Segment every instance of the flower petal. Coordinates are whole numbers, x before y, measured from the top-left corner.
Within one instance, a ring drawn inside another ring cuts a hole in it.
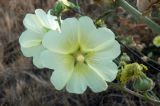
[[[20,45],[24,47],[31,47],[40,45],[42,42],[42,40],[43,34],[36,33],[32,31],[28,30],[24,31],[21,35],[19,39]]]
[[[43,40],[43,45],[50,50],[55,52],[60,53],[66,54],[70,53],[74,51],[78,48],[77,36],[76,35],[78,34],[77,21],[77,20],[73,18],[72,22],[70,19],[65,19],[67,20],[63,21],[63,23],[61,27],[62,31],[62,33],[60,33],[57,31],[49,31],[45,36]],[[68,27],[69,25],[69,29]],[[69,20],[71,21],[68,21]]]
[[[57,30],[60,31],[60,27],[58,21],[57,22],[57,17],[50,14],[52,13],[48,12],[47,17],[48,22],[48,26],[53,30]],[[62,22],[60,18],[61,24]]]
[[[41,9],[36,9],[35,12],[36,15],[39,19],[43,25],[44,26],[47,28],[49,28],[48,24],[47,15],[45,11]]]
[[[116,64],[114,62],[110,61],[111,62],[107,61],[87,61],[88,64],[95,72],[100,74],[104,79],[105,80],[109,82],[113,81],[116,77],[118,72],[118,68]]]
[[[99,50],[101,50],[105,47],[111,43],[115,41],[115,36],[113,32],[109,29],[105,28],[100,28],[98,29],[92,30],[92,32],[88,33],[87,36],[83,37],[81,38],[83,38],[81,42],[83,51]],[[80,34],[83,35],[85,34]]]
[[[33,14],[27,14],[24,19],[23,22],[24,26],[28,29],[33,31],[37,33],[41,33],[39,34],[44,33],[47,31],[43,26],[43,25],[37,16]]]
[[[80,35],[82,40],[83,36],[85,39],[86,34],[87,34],[93,31],[94,30],[96,30],[96,26],[94,24],[93,20],[90,18],[86,16],[83,16],[79,18],[79,27],[81,32],[85,34],[85,35],[82,34]]]
[[[47,15],[46,12],[41,9],[36,9],[35,12],[37,16],[40,20],[44,27],[46,27],[46,28],[54,30],[59,29],[59,25],[57,20],[56,22],[57,17],[56,16],[52,16],[52,15],[48,13]]]
[[[64,88],[69,79],[72,74],[72,71],[64,70],[57,70],[59,71],[54,71],[52,74],[52,75],[50,79],[51,82],[57,90],[60,90]]]
[[[105,91],[108,87],[107,83],[93,71],[90,71],[88,75],[86,76],[86,80],[88,84],[88,85],[91,89],[92,91],[97,93],[100,92]]]
[[[82,69],[84,68],[79,65],[77,67],[77,64],[70,79],[67,84],[66,88],[68,92],[72,93],[81,94],[85,91],[87,87],[87,83],[83,74],[85,70],[86,69]]]
[[[78,93],[83,93],[85,91],[86,87],[87,84],[91,90],[95,92],[99,92],[103,91],[107,89],[107,84],[104,79],[100,76],[94,71],[86,64],[80,63],[76,64],[76,65],[75,69],[68,85],[67,84],[67,89],[69,92]],[[74,75],[75,75],[77,76],[72,76]]]
[[[59,90],[63,88],[64,88],[64,87],[68,81],[71,75],[72,75],[73,69],[74,64],[73,57],[72,57],[68,55],[63,55],[48,51],[47,49],[46,51],[44,51],[41,55],[41,61],[43,66],[48,68],[56,70],[52,73],[51,79],[50,79],[52,83],[55,87],[55,88]]]
[[[41,45],[37,46],[27,48],[21,47],[21,50],[24,56],[29,57],[31,57],[37,55],[43,51],[44,50],[45,50],[43,46]]]
[[[94,71],[90,68],[88,68],[90,67],[86,65],[83,67],[83,71],[85,71],[85,74],[84,74],[87,84],[91,89],[93,92],[100,92],[106,90],[108,86],[104,79],[100,76]]]
[[[44,68],[42,65],[40,58],[40,54],[42,53],[37,54],[37,55],[33,57],[33,64],[38,68]]]
[[[104,61],[111,60],[112,60],[116,58],[120,55],[121,51],[120,48],[120,44],[116,41],[115,41],[111,43],[105,46],[107,47],[103,48],[103,50],[101,50],[93,51],[86,56],[86,58],[90,61],[101,61],[106,60]]]

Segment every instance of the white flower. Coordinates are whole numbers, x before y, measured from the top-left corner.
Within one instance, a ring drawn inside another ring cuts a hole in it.
[[[95,92],[99,92],[103,91],[107,89],[107,85],[106,81],[109,82],[113,81],[116,77],[118,71],[117,66],[113,61],[120,53],[120,47],[119,43],[115,40],[115,36],[113,32],[110,30],[106,28],[101,28],[97,29],[94,24],[92,20],[88,17],[84,16],[86,17],[82,17],[78,20],[75,18],[71,18],[65,19],[61,25],[61,33],[60,33],[56,31],[49,31],[44,38],[42,42],[43,44],[48,50],[42,52],[41,57],[41,61],[43,65],[44,66],[51,69],[54,69],[54,72],[52,73],[51,80],[56,89],[60,90],[66,87],[67,91],[72,93],[76,93],[78,94],[82,93],[86,90],[87,86],[93,91]]]
[[[32,57],[33,55],[33,62],[37,67],[42,68],[42,65],[39,59],[40,53],[45,49],[42,44],[42,40],[45,34],[50,30],[60,30],[58,22],[56,21],[57,17],[55,16],[50,15],[50,13],[46,14],[42,9],[36,9],[35,12],[35,14],[27,14],[24,19],[23,22],[23,23],[26,28],[26,29],[21,35],[19,39],[20,44],[22,53],[27,57]]]

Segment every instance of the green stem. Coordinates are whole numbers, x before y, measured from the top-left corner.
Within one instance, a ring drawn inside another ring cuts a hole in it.
[[[76,1],[76,6],[78,6],[78,12],[81,13],[81,10],[79,5],[79,1],[77,0]]]
[[[57,20],[60,27],[61,27],[61,19],[60,15],[59,15]]]
[[[146,24],[154,31],[158,33],[160,33],[160,25],[159,25],[153,21],[149,18],[145,16],[143,16],[141,12],[140,12],[128,3],[124,0],[116,0],[116,4],[117,4],[133,15],[138,19],[145,23]]]
[[[160,101],[152,98],[148,96],[145,96],[137,92],[133,91],[129,89],[124,86],[121,85],[117,83],[109,83],[109,86],[122,91],[130,94],[140,98],[144,100],[146,100],[156,104],[159,104],[160,106]]]

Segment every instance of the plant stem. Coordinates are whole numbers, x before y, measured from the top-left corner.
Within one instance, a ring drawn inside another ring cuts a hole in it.
[[[57,15],[57,20],[60,27],[61,27],[61,19],[60,14],[58,17]]]
[[[79,1],[77,0],[76,1],[76,6],[78,6],[78,12],[81,13],[81,10],[79,5]]]
[[[160,105],[160,101],[155,99],[148,96],[145,96],[137,92],[131,90],[126,87],[121,85],[117,83],[109,83],[109,86],[122,91],[130,94],[140,98],[144,100],[147,100],[153,103],[158,104]]]
[[[133,15],[138,19],[146,24],[154,31],[158,33],[160,33],[160,25],[159,25],[153,21],[149,18],[145,16],[143,16],[141,12],[140,12],[128,3],[124,0],[114,0],[116,1],[116,5],[117,4]]]

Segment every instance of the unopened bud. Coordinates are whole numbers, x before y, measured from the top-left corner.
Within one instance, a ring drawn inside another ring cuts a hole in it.
[[[61,1],[57,1],[55,4],[54,8],[52,10],[52,14],[56,15],[56,16],[60,15],[60,14],[65,8],[65,4]]]
[[[157,47],[160,47],[160,35],[156,36],[153,40],[153,44]]]
[[[121,61],[128,62],[130,61],[130,57],[125,53],[123,53],[123,54],[120,58]]]
[[[133,88],[136,90],[141,92],[148,91],[152,90],[152,89],[154,86],[154,84],[152,80],[145,75],[141,76],[139,78],[135,79],[135,80],[133,84]]]

